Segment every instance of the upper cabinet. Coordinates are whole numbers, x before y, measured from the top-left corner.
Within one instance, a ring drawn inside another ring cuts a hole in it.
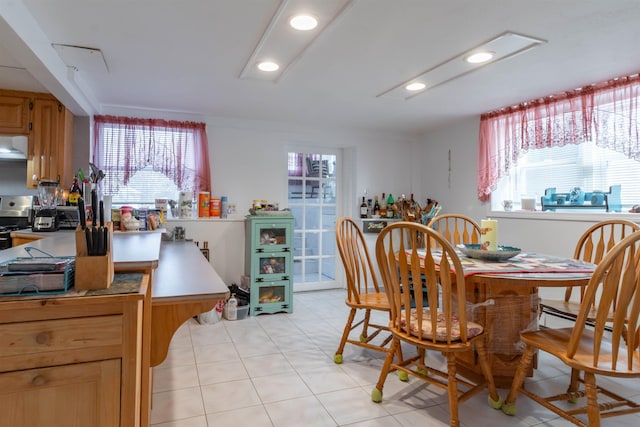
[[[64,186],[68,185],[72,180],[73,115],[51,94],[0,90],[0,135],[28,135],[27,169],[26,184],[27,188],[36,188],[39,181],[47,179],[58,181]]]
[[[60,182],[64,188],[73,178],[71,169],[73,141],[73,116],[62,104],[52,97],[41,96],[38,93],[33,102],[32,119],[32,127],[29,139],[29,147],[27,155],[27,188],[35,188],[40,180],[48,179]]]
[[[14,92],[8,91],[4,94],[0,94],[0,134],[13,135],[26,135],[29,133],[30,111],[30,99],[24,96],[19,92]]]

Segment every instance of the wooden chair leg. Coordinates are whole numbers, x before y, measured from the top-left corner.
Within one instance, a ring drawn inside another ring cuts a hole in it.
[[[486,381],[489,393],[490,404],[494,409],[498,409],[502,406],[502,402],[496,388],[494,379],[489,365],[485,342],[481,339],[476,341],[476,348],[481,368]]]
[[[361,342],[364,342],[368,336],[368,328],[370,320],[371,311],[370,309],[366,309],[365,311],[364,320],[362,331],[360,338]]]
[[[569,386],[567,390],[568,393],[575,392],[579,391],[580,381],[580,371],[576,369],[571,369],[570,382]]]
[[[517,411],[515,404],[518,392],[522,386],[528,369],[532,361],[534,353],[534,347],[526,346],[515,374],[510,391],[502,407],[503,412],[508,415],[515,415]]]
[[[584,372],[584,381],[586,393],[587,401],[587,411],[589,423],[589,427],[601,427],[600,411],[597,399],[597,387],[594,373],[588,372]]]
[[[448,391],[450,411],[450,427],[459,427],[460,423],[458,409],[458,386],[456,376],[456,359],[454,353],[446,353],[448,376]]]
[[[350,311],[348,319],[346,323],[340,343],[338,348],[334,356],[334,362],[340,364],[338,363],[342,363],[342,356],[346,342],[350,333],[352,328],[352,324],[355,318],[356,312],[357,310],[353,307]]]
[[[377,403],[382,401],[384,383],[389,372],[390,372],[394,357],[398,352],[399,348],[401,344],[399,339],[393,338],[388,352],[382,367],[379,378],[377,382],[374,390],[372,390],[372,401]]]

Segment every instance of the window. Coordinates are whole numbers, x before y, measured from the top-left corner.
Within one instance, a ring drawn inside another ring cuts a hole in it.
[[[547,188],[555,188],[555,192],[575,195],[599,191],[607,193],[612,186],[619,186],[620,201],[623,211],[640,202],[640,109],[637,104],[640,99],[640,75],[616,78],[605,82],[527,102],[482,115],[480,125],[478,169],[478,198],[487,201],[491,195],[492,209],[501,209],[502,200],[513,200],[517,206],[522,197],[535,198],[538,205]],[[561,196],[557,204],[564,202]]]
[[[210,179],[208,145],[204,123],[168,121],[156,119],[142,119],[108,116],[95,116],[95,125],[93,153],[93,161],[105,174],[102,190],[103,194],[112,194],[114,204],[153,205],[156,198],[178,199],[178,191],[210,191]]]
[[[541,198],[547,188],[556,188],[557,193],[568,193],[577,186],[585,192],[599,191],[607,192],[612,185],[621,185],[621,200],[624,212],[633,205],[640,203],[640,166],[637,161],[629,159],[624,155],[606,148],[596,146],[592,141],[581,144],[532,150],[520,158],[516,166],[512,167],[510,173],[499,181],[496,191],[492,194],[491,203],[493,210],[502,210],[502,200],[512,200],[517,210],[522,197],[534,197],[539,210]]]

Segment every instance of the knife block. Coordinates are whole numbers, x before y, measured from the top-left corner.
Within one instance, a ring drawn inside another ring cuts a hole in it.
[[[85,231],[78,225],[75,232],[76,248],[75,271],[75,279],[74,286],[76,290],[85,290],[104,289],[109,288],[113,281],[114,277],[114,267],[112,257],[112,248],[113,224],[108,221],[104,226],[109,230],[106,255],[102,256],[89,256],[88,253]]]

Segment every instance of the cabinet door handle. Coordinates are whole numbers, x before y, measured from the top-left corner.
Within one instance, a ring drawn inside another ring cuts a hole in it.
[[[34,386],[40,386],[44,385],[48,382],[46,378],[42,375],[36,375],[32,380],[31,384]]]
[[[39,344],[44,344],[48,343],[49,339],[49,334],[45,332],[40,332],[42,333],[37,334],[35,338],[35,341]]]

